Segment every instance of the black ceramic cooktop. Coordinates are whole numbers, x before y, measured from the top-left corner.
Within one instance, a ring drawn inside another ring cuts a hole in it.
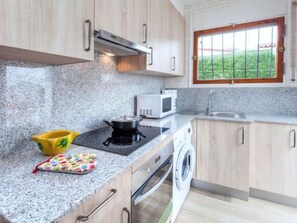
[[[114,153],[122,155],[128,155],[142,146],[146,144],[146,143],[160,135],[170,128],[155,127],[151,126],[139,126],[136,131],[114,131],[110,126],[98,129],[78,135],[72,143],[78,145]]]

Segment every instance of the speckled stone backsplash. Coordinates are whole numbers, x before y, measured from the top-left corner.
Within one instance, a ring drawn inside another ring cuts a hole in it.
[[[102,121],[104,118],[108,118],[125,114],[134,114],[135,95],[143,93],[158,93],[164,86],[164,79],[162,78],[128,74],[119,74],[116,70],[116,64],[114,58],[96,54],[94,62],[71,65],[59,66],[49,66],[7,61],[0,61],[0,119],[1,123],[0,132],[0,155],[4,155],[14,151],[15,152],[32,149],[37,149],[35,144],[30,139],[31,135],[36,134],[55,129],[68,129],[83,132],[95,129],[104,125]]]
[[[215,94],[212,101],[213,106],[212,111],[234,111],[250,113],[268,114],[291,115],[297,115],[297,88],[290,87],[278,88],[266,88],[260,87],[258,88],[212,88],[214,89],[206,88],[182,88],[178,89],[178,93],[177,108],[181,110],[185,109],[202,111],[206,110],[210,90],[222,90],[226,92],[223,94]]]

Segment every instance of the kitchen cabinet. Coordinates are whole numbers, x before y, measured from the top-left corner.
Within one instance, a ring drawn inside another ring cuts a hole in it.
[[[197,120],[195,119],[191,121],[192,131],[191,143],[194,147],[195,151],[197,151],[196,146],[197,148]],[[197,165],[194,166],[193,176],[195,179],[196,174],[197,175],[196,171],[196,167]],[[195,156],[196,158],[197,160],[197,156]],[[197,163],[196,159],[195,162],[196,163]]]
[[[119,0],[115,1],[105,0],[95,0],[95,30],[99,31],[101,29],[105,30],[111,33],[136,43],[142,44],[146,44],[146,36],[147,10],[147,0]]]
[[[151,48],[152,52],[147,62],[150,70],[152,71],[166,73],[170,73],[171,63],[171,21],[172,5],[169,0],[162,0],[164,1],[156,0],[148,0],[148,13],[147,26],[148,24],[147,37],[148,41],[147,43],[147,47]]]
[[[1,0],[0,1],[0,59],[17,60],[50,64],[65,64],[89,61],[94,59],[93,44],[94,0]]]
[[[59,222],[62,223],[82,222],[77,219],[80,217],[89,215],[93,211],[100,206],[101,208],[94,215],[89,218],[88,223],[129,223],[131,216],[131,209],[130,211],[131,203],[131,167],[113,181],[106,186],[101,190],[92,196],[64,218]]]
[[[122,57],[118,58],[118,63],[117,67],[119,72],[126,72],[164,76],[174,76],[183,75],[184,67],[184,45],[185,21],[169,0],[147,0],[147,42],[146,46],[151,49],[151,54]]]
[[[295,125],[274,124],[266,123],[254,123],[251,135],[252,146],[251,149],[251,173],[250,184],[252,188],[259,189],[265,191],[297,198],[297,165],[296,136],[297,126]]]
[[[214,121],[206,120],[197,120],[197,129],[196,127],[197,135],[197,153],[196,174],[195,178],[202,181],[246,192],[249,191],[249,143],[250,135],[249,124],[237,122]]]
[[[185,20],[181,14],[180,14],[174,7],[172,11],[171,24],[172,27],[171,52],[172,63],[171,68],[171,73],[178,76],[183,76],[184,74],[184,70],[185,50],[185,29],[186,27]]]

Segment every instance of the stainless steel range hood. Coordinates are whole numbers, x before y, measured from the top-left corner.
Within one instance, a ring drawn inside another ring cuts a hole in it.
[[[151,50],[141,45],[122,38],[106,31],[104,30],[95,31],[94,34],[95,46],[94,44],[95,50],[97,52],[112,56],[118,56],[116,57],[135,55],[151,53]]]

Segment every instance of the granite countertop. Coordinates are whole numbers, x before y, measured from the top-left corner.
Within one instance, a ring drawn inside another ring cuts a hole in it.
[[[105,152],[89,148],[72,145],[67,152],[68,154],[83,153],[92,153],[97,155],[98,165],[94,171],[85,175],[76,175],[56,173],[38,172],[32,175],[32,171],[37,164],[47,159],[47,157],[43,155],[35,148],[24,153],[16,153],[0,157],[0,167],[1,171],[0,180],[1,184],[0,191],[0,219],[9,222],[19,222],[17,223],[34,222],[42,223],[49,222],[57,222],[91,196],[97,192],[128,168],[150,150],[167,138],[183,127],[189,122],[194,119],[194,115],[174,115],[158,120],[143,120],[141,124],[162,127],[168,127],[171,129],[164,133],[143,146],[128,156],[123,156]]]
[[[245,119],[228,118],[224,117],[219,117],[207,116],[203,114],[202,115],[203,111],[185,110],[183,111],[179,111],[178,113],[182,115],[192,115],[196,117],[194,118],[205,120],[216,120],[221,121],[240,122],[249,123],[258,122],[267,123],[284,124],[288,124],[297,125],[297,115],[287,115],[267,114],[261,114],[245,113],[246,117]]]
[[[260,114],[247,114],[247,118],[255,122],[271,123],[280,124],[288,124],[297,125],[297,115],[284,115]]]
[[[83,202],[100,190],[138,160],[150,150],[162,142],[195,118],[199,119],[218,120],[236,122],[246,122],[250,123],[255,122],[278,123],[283,124],[297,124],[297,116],[272,115],[246,114],[247,119],[240,119],[209,117],[198,115],[196,111],[183,111],[183,115],[177,114],[161,119],[152,120],[146,119],[142,121],[142,125],[147,125],[171,128],[168,131],[149,142],[128,156],[124,156],[79,146],[71,145],[67,152],[68,154],[83,153],[92,153],[97,155],[98,167],[91,173],[84,175],[77,175],[40,172],[32,175],[32,171],[37,164],[48,159],[35,148],[23,153],[16,153],[0,157],[0,167],[1,171],[0,180],[1,184],[0,191],[0,220],[22,223],[29,222],[36,222],[40,223],[47,222],[57,222],[77,207]]]

